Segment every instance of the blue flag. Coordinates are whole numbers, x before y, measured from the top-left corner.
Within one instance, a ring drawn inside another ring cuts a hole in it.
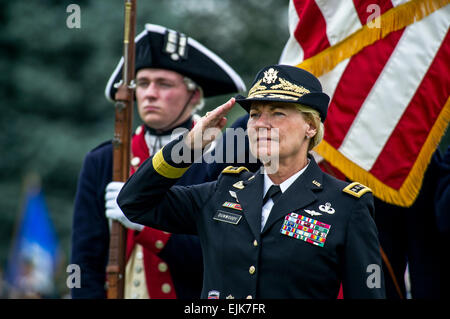
[[[54,293],[54,275],[57,264],[58,258],[59,245],[56,234],[47,209],[41,188],[31,187],[26,192],[24,210],[22,216],[16,235],[9,261],[6,276],[6,280],[13,297],[31,297],[36,296],[41,297],[52,296]]]

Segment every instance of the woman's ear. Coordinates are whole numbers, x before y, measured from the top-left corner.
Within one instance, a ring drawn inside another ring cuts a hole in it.
[[[308,138],[312,138],[317,134],[317,130],[313,125],[312,123],[307,123],[306,135]]]

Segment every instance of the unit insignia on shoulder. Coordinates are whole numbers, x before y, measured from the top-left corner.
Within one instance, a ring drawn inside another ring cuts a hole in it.
[[[343,192],[347,193],[358,198],[359,198],[363,195],[368,192],[372,192],[372,190],[368,187],[357,182],[353,182],[345,187],[343,190]]]
[[[245,188],[245,184],[244,186],[243,181],[238,181],[237,183],[233,184],[233,187],[240,189],[244,189]]]
[[[250,171],[245,167],[243,166],[239,167],[229,166],[224,169],[223,169],[222,173],[233,174],[239,174],[243,171]]]

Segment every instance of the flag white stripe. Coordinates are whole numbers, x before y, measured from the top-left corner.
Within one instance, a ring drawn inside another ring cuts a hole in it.
[[[281,55],[279,62],[280,64],[295,65],[293,66],[300,64],[303,60],[304,53],[301,47],[297,41],[294,37],[290,37],[285,46]]]
[[[358,14],[355,8],[352,0],[315,0],[326,22],[326,32],[330,45],[332,46],[341,41],[362,27],[362,26],[359,20]]]
[[[407,27],[390,58],[364,103],[347,134],[339,150],[343,154],[368,172],[372,167],[385,145],[406,108],[410,102],[428,69],[448,30],[450,18],[450,5],[436,11],[424,19]],[[423,45],[426,40],[426,46]]]
[[[410,0],[391,0],[391,2],[394,8],[395,7],[396,7],[407,2],[412,1]]]
[[[294,35],[296,29],[299,22],[299,18],[297,12],[293,3],[293,1],[289,1],[289,9],[288,13],[289,17],[289,31],[290,37],[287,42],[283,50],[279,60],[279,64],[296,65],[302,62],[304,57],[304,52]]]
[[[333,97],[336,89],[337,89],[338,84],[350,60],[350,58],[349,58],[342,61],[332,70],[326,73],[319,77],[320,83],[321,81],[323,91],[330,96],[331,101]]]

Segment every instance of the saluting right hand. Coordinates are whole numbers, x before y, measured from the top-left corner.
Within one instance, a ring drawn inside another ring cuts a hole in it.
[[[235,104],[235,100],[236,99],[232,98],[222,105],[211,111],[206,113],[206,115],[201,118],[191,130],[188,134],[185,139],[185,143],[193,150],[198,149],[203,149],[210,143],[219,135],[221,130],[225,127],[227,120],[225,116],[232,108]]]

